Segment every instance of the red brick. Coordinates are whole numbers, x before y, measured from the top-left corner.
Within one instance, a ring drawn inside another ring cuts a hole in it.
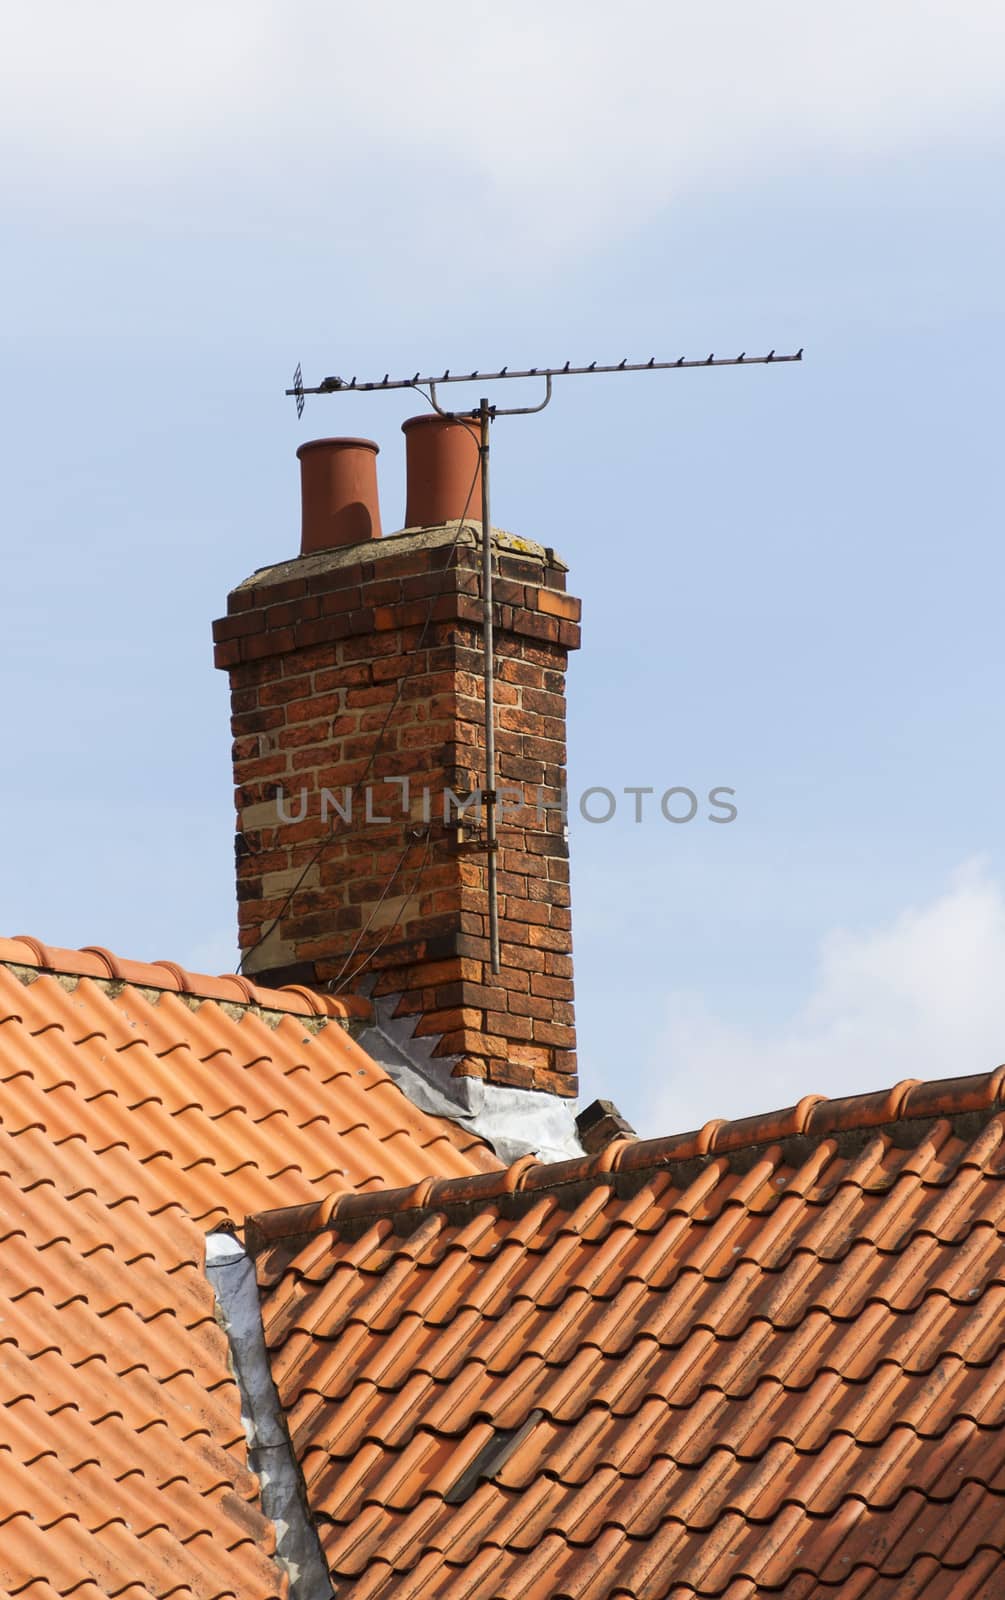
[[[531,1018],[518,1014],[514,1008],[509,1008],[505,1013],[487,1012],[484,1024],[488,1030],[499,1034],[510,1040],[516,1039],[528,1041],[533,1037],[535,1024]]]
[[[334,581],[336,574],[324,575],[324,580],[311,581],[311,591],[320,606],[322,613],[327,614],[342,610],[355,610],[367,603],[364,597],[364,587],[358,580],[358,572],[346,567],[337,574],[339,581]]]
[[[240,775],[243,786],[253,780],[278,776],[287,770],[287,757],[285,753],[279,752],[272,755],[244,761],[240,764]]]
[[[345,690],[368,686],[372,681],[371,669],[366,665],[345,665],[331,666],[327,664],[315,672],[314,687],[319,692],[326,692],[334,689]]]
[[[248,635],[266,631],[266,614],[262,609],[255,609],[219,619],[213,623],[213,637],[215,641],[222,642],[240,638]]]
[[[241,660],[246,661],[256,661],[268,656],[276,655],[295,649],[294,629],[289,627],[261,635],[255,635],[241,640]]]
[[[559,593],[547,587],[534,592],[528,603],[532,605],[536,604],[541,611],[572,623],[578,623],[581,616],[581,601],[563,593]]]
[[[240,644],[237,640],[215,644],[214,649],[214,664],[217,668],[225,670],[237,665],[240,660]]]
[[[570,978],[537,974],[531,976],[531,990],[533,994],[560,1000],[571,1000],[572,986]]]
[[[480,1032],[482,1027],[482,1014],[478,1009],[461,1007],[439,1011],[432,1011],[422,1016],[415,1029],[416,1036],[428,1036],[432,1034],[446,1034],[454,1030]]]
[[[556,1022],[543,1021],[535,1019],[533,1026],[533,1035],[535,1043],[539,1041],[564,1049],[571,1049],[575,1043],[574,1029]]]
[[[311,679],[309,673],[291,677],[287,677],[262,685],[259,694],[259,704],[270,705],[282,704],[302,698],[312,693]]]
[[[546,1020],[551,1020],[554,1002],[544,997],[531,994],[516,993],[511,994],[508,1007],[510,1011],[525,1017]]]
[[[238,713],[231,717],[231,727],[234,736],[263,732],[281,727],[284,722],[283,711],[277,707]]]
[[[305,595],[297,600],[269,606],[266,613],[267,625],[270,630],[282,628],[295,623],[317,618],[320,614],[320,604],[318,600]]]

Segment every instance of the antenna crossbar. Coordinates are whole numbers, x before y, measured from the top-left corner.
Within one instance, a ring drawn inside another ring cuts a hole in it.
[[[679,358],[672,361],[631,362],[626,358],[610,365],[596,362],[574,367],[568,360],[563,366],[514,369],[504,367],[496,371],[451,372],[392,379],[387,372],[381,380],[364,381],[329,375],[317,386],[305,387],[299,363],[291,387],[284,392],[296,400],[298,418],[303,412],[305,395],[414,389],[429,392],[423,396],[441,416],[459,416],[441,408],[437,400],[437,387],[450,383],[486,382],[514,378],[545,380],[545,394],[541,403],[507,410],[493,405],[483,396],[477,409],[463,414],[479,421],[482,507],[482,593],[484,680],[485,782],[486,834],[489,964],[493,974],[500,971],[500,945],[498,903],[494,680],[493,547],[489,499],[489,424],[499,416],[528,415],[543,410],[552,397],[553,380],[559,377],[749,365],[762,365],[801,362],[803,348],[793,353],[780,355],[773,349],[763,356],[748,356],[745,351],[734,357]]]
[[[793,353],[778,355],[774,349],[764,355],[750,356],[744,352],[732,357],[719,357],[712,354],[705,358],[680,358],[670,361],[658,361],[654,358],[641,362],[630,362],[627,358],[617,363],[605,364],[596,362],[576,367],[568,362],[561,366],[512,369],[505,367],[496,371],[453,372],[448,369],[440,374],[423,375],[417,372],[413,377],[391,379],[388,373],[380,380],[363,381],[354,376],[350,379],[329,375],[317,386],[307,387],[300,383],[285,391],[288,396],[295,396],[300,404],[304,395],[317,395],[344,392],[370,392],[454,383],[519,378],[550,378],[631,372],[665,371],[678,369],[791,363],[801,361],[804,353],[801,348]]]

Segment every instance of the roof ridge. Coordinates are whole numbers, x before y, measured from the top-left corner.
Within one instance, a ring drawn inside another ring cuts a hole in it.
[[[351,995],[327,996],[301,985],[288,985],[278,989],[261,986],[239,973],[215,976],[191,972],[171,960],[145,962],[121,958],[99,945],[73,949],[48,946],[27,934],[13,937],[0,937],[0,965],[18,968],[35,968],[41,973],[123,983],[208,1000],[300,1015],[312,1015],[345,1021],[371,1016],[371,1004],[363,997]]]
[[[649,1139],[618,1137],[594,1155],[549,1164],[529,1155],[500,1170],[467,1177],[422,1179],[419,1183],[400,1188],[338,1192],[317,1203],[254,1214],[247,1219],[246,1245],[252,1255],[278,1240],[307,1236],[343,1224],[370,1224],[406,1213],[434,1213],[450,1207],[489,1204],[517,1194],[545,1193],[566,1186],[654,1170],[683,1162],[710,1160],[796,1138],[819,1139],[901,1123],[992,1111],[1005,1103],[1005,1065],[986,1073],[934,1080],[905,1079],[888,1089],[832,1099],[815,1095],[805,1096],[794,1106],[735,1120],[712,1119],[699,1130]]]

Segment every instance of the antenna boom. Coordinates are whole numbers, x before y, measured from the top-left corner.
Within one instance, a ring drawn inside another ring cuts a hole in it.
[[[801,348],[794,353],[779,355],[773,350],[762,356],[749,356],[744,352],[734,357],[718,357],[712,354],[704,358],[681,358],[671,361],[658,361],[654,358],[644,362],[631,363],[626,360],[606,365],[595,363],[574,367],[568,361],[560,366],[514,370],[507,367],[494,371],[450,372],[422,376],[417,373],[412,377],[391,380],[386,374],[381,380],[361,381],[355,376],[350,379],[334,376],[325,377],[318,386],[306,387],[301,383],[284,392],[302,402],[303,396],[348,392],[368,392],[414,388],[422,386],[519,378],[549,378],[635,372],[665,371],[678,369],[791,363],[802,361],[803,352]]]

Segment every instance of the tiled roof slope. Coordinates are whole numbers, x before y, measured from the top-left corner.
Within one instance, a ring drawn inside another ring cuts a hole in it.
[[[581,1600],[780,1596],[788,1600],[1000,1600],[1005,1591],[1005,1122],[1002,1072],[837,1101],[804,1100],[797,1108],[670,1139],[612,1144],[598,1156],[546,1167],[526,1158],[504,1173],[337,1199],[299,1214],[253,1218],[267,1340],[338,1595],[356,1600]]]
[[[285,1591],[246,1456],[237,1395],[204,1269],[204,1233],[214,1224],[260,1206],[302,1202],[332,1191],[411,1182],[431,1171],[463,1176],[499,1166],[482,1143],[414,1108],[338,1025],[343,1006],[295,991],[262,991],[238,978],[204,979],[163,964],[120,963],[103,952],[50,951],[31,940],[0,940],[0,1591],[33,1600],[111,1595],[262,1599]]]

